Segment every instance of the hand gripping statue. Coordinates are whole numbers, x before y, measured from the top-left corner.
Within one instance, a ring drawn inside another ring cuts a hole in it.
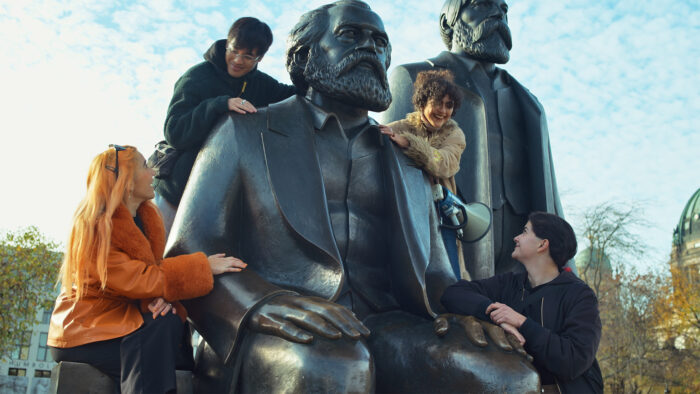
[[[367,112],[386,110],[391,100],[386,74],[391,48],[381,20],[363,1],[346,0],[323,6],[302,16],[289,37],[286,66],[296,86],[308,94],[291,98],[247,116],[225,116],[215,127],[197,159],[179,208],[169,242],[169,255],[191,250],[224,251],[249,263],[244,272],[217,277],[212,293],[189,304],[191,320],[206,341],[198,353],[196,375],[199,392],[417,392],[498,391],[525,392],[538,390],[539,379],[521,347],[514,349],[499,327],[472,319],[453,316],[432,320],[443,309],[437,300],[445,287],[455,282],[439,234],[427,178],[377,130]],[[486,342],[485,330],[493,342]],[[444,330],[448,320],[453,328]]]
[[[544,110],[536,98],[504,70],[494,66],[509,61],[511,37],[507,22],[508,6],[504,0],[447,0],[443,6],[439,21],[441,35],[449,51],[442,52],[436,57],[422,62],[399,66],[392,72],[390,85],[394,100],[389,108],[382,116],[384,123],[404,118],[406,114],[413,111],[411,101],[413,82],[420,71],[431,69],[448,69],[455,75],[455,83],[463,89],[464,98],[453,118],[464,132],[467,146],[461,158],[460,169],[455,178],[459,194],[465,202],[480,201],[493,208],[492,230],[478,242],[463,244],[466,268],[474,279],[487,278],[499,273],[518,269],[519,265],[511,256],[513,248],[513,238],[521,232],[530,211],[542,211],[562,215],[555,177]]]

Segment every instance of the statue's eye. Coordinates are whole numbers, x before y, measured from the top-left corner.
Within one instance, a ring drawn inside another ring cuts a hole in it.
[[[353,29],[342,29],[338,34],[339,37],[346,39],[355,39],[357,36],[357,32]]]
[[[378,35],[374,37],[374,40],[377,46],[382,47],[387,47],[388,45],[388,40],[384,36]]]

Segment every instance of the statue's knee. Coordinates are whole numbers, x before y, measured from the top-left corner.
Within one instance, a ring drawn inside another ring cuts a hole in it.
[[[447,376],[451,376],[451,384],[460,387],[470,387],[479,392],[535,392],[539,387],[539,377],[533,366],[522,356],[513,352],[507,352],[497,348],[493,343],[484,348],[472,345],[467,338],[461,338],[465,341],[446,343],[441,346],[431,347],[428,351],[429,363],[433,365],[440,365],[440,370]]]
[[[240,349],[246,354],[242,360],[239,387],[241,392],[369,392],[374,390],[374,365],[372,357],[365,342],[361,340],[356,341],[343,338],[336,340],[332,340],[316,337],[311,344],[301,344],[290,342],[278,337],[260,334],[255,334],[246,341],[245,348]]]

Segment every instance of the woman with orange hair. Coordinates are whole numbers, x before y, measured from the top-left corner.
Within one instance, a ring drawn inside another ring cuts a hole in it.
[[[175,368],[187,310],[177,301],[206,295],[213,287],[213,275],[239,271],[247,265],[238,259],[218,254],[208,256],[198,253],[162,259],[165,245],[165,233],[160,213],[150,200],[155,196],[152,185],[154,171],[146,166],[146,160],[133,146],[111,146],[92,160],[87,181],[87,193],[76,211],[61,270],[62,287],[51,318],[48,341],[54,360],[88,363],[103,371],[119,384],[123,393],[162,393],[175,390]]]

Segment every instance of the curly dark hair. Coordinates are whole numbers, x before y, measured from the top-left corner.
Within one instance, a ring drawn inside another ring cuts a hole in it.
[[[458,86],[454,84],[454,76],[448,69],[442,70],[432,70],[419,72],[414,83],[414,93],[412,99],[413,104],[416,111],[422,111],[430,100],[440,101],[443,97],[448,96],[454,101],[454,108],[452,114],[454,116],[461,103],[462,98],[462,94]]]

